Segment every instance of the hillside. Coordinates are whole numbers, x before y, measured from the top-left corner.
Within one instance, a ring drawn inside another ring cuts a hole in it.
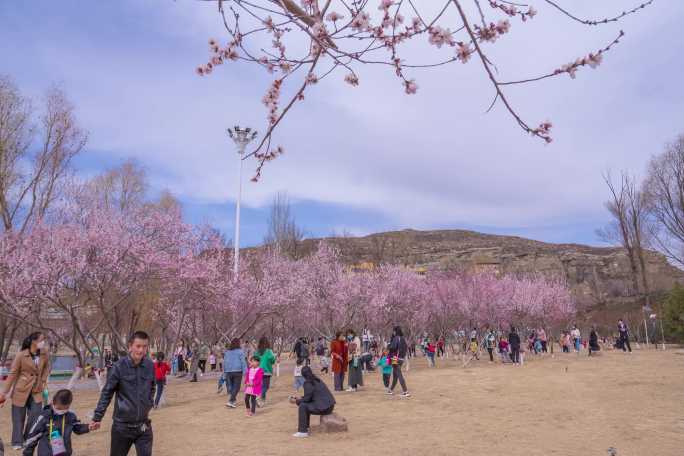
[[[524,273],[539,272],[547,274],[560,274],[566,278],[574,293],[580,306],[594,313],[613,310],[618,312],[637,311],[641,308],[637,292],[633,287],[628,259],[624,250],[620,248],[605,248],[574,244],[553,244],[512,236],[493,235],[461,230],[418,231],[414,230],[379,233],[361,237],[337,237],[324,239],[339,248],[345,261],[350,264],[369,263],[373,264],[386,263],[402,264],[430,269],[457,268],[467,268],[473,270],[490,270],[500,273]],[[648,252],[646,268],[653,294],[657,296],[668,290],[677,282],[684,284],[684,272],[669,264],[664,256],[655,252]],[[300,252],[311,251],[321,239],[306,239],[300,247]]]

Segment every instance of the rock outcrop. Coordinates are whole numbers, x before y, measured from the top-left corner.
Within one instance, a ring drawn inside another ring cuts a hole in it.
[[[468,268],[472,270],[490,270],[499,273],[538,273],[564,276],[582,308],[589,310],[614,309],[622,311],[640,309],[642,300],[634,285],[628,258],[624,249],[596,247],[574,244],[553,244],[517,237],[484,234],[470,231],[456,230],[422,231],[405,230],[397,232],[378,233],[363,237],[339,237],[325,239],[339,248],[344,259],[349,264],[370,266],[384,262],[405,265],[421,270],[453,268]],[[676,283],[684,284],[684,272],[670,264],[662,254],[649,251],[646,255],[646,268],[652,294],[656,296],[669,290]],[[320,240],[304,240],[302,251],[311,250]]]

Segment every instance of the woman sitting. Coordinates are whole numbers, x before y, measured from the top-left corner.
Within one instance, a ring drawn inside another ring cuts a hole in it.
[[[291,399],[298,407],[298,432],[294,434],[294,437],[309,437],[310,415],[328,415],[332,413],[336,402],[332,394],[324,383],[317,377],[313,373],[309,366],[304,366],[301,371],[304,381],[303,387],[304,391],[304,396],[300,398],[291,397]]]

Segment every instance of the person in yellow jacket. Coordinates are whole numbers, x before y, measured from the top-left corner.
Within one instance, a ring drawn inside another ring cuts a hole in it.
[[[8,393],[14,388],[12,394],[12,436],[11,443],[14,450],[21,449],[29,430],[42,411],[43,392],[46,387],[49,373],[49,361],[46,346],[46,336],[40,332],[34,332],[24,339],[20,351],[16,354],[11,366],[8,378],[0,392],[0,402],[4,402]]]

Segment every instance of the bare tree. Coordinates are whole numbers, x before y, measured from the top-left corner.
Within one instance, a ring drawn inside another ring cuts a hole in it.
[[[148,186],[145,170],[139,164],[134,161],[129,159],[117,167],[111,169],[93,178],[90,184],[95,192],[106,206],[116,208],[121,211],[125,211],[131,208],[139,206],[144,202]],[[162,196],[172,196],[170,194]],[[165,202],[170,204],[170,200]]]
[[[644,192],[637,186],[635,179],[624,171],[618,184],[613,183],[610,172],[603,176],[611,194],[611,199],[604,204],[613,218],[607,226],[597,231],[598,236],[606,242],[622,246],[625,250],[629,261],[632,281],[635,293],[642,296],[645,305],[650,305],[650,290],[645,261],[645,252],[644,248],[647,222],[647,215]]]
[[[294,216],[291,211],[291,207],[289,198],[285,192],[278,192],[272,202],[268,222],[268,231],[264,239],[264,244],[277,249],[293,258],[298,258],[300,255],[300,250],[301,242],[304,238],[304,232],[301,228],[297,226]]]
[[[672,261],[684,267],[684,135],[680,135],[675,141],[667,145],[663,153],[652,158],[649,164],[645,187],[649,212],[653,222],[651,231],[656,247],[660,250]]]
[[[69,173],[72,160],[85,146],[88,134],[77,125],[73,107],[62,90],[55,86],[48,90],[44,99],[44,111],[34,124],[34,112],[31,100],[21,95],[20,91],[9,77],[0,75],[0,214],[4,231],[17,230],[22,233],[36,220],[44,217],[51,205],[61,194],[65,180]]]

